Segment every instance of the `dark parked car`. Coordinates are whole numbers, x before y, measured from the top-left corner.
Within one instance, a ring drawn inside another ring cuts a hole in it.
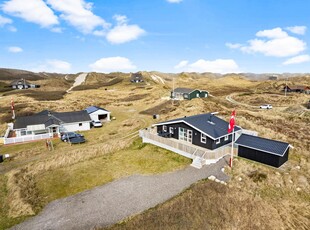
[[[83,138],[84,140],[84,136],[81,134],[73,132],[66,132],[68,133],[63,133],[61,136],[61,140],[65,142],[69,141],[72,142],[71,140],[74,138]]]
[[[69,143],[73,144],[77,144],[84,143],[85,142],[85,138],[83,137],[73,137],[75,138],[71,138],[69,141]]]

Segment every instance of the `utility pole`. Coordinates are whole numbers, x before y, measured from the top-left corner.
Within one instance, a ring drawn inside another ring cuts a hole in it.
[[[173,79],[173,86],[172,90],[173,88],[171,97],[172,101],[172,105],[174,105],[174,97],[175,99],[174,90],[174,76],[172,77]]]

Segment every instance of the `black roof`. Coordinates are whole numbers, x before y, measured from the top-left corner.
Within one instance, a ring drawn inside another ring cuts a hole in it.
[[[30,85],[30,83],[24,79],[18,79],[20,80],[15,80],[10,83],[10,85]]]
[[[154,125],[163,125],[171,123],[180,123],[182,122],[187,124],[193,127],[193,128],[202,132],[208,136],[213,139],[217,139],[223,136],[228,135],[228,127],[229,123],[222,119],[210,113],[206,113],[208,114],[203,114],[186,117],[176,119],[163,122]],[[235,127],[235,131],[241,130],[240,129],[240,128],[236,126]]]
[[[188,88],[177,88],[173,90],[174,92],[181,93],[190,93],[195,90]]]
[[[136,80],[140,79],[140,81],[143,77],[142,73],[141,73],[137,72],[139,73],[132,73],[131,76],[131,80]]]
[[[15,122],[14,125],[14,129],[26,128],[29,125],[36,125],[43,124],[47,127],[53,125],[58,125],[62,123],[71,123],[87,121],[91,121],[91,119],[89,115],[86,110],[81,111],[65,112],[59,112],[61,113],[45,110],[31,116],[17,117]]]
[[[283,156],[289,146],[289,144],[284,142],[278,141],[273,140],[251,135],[246,134],[242,134],[235,143],[238,145],[258,150],[272,154],[280,156]]]

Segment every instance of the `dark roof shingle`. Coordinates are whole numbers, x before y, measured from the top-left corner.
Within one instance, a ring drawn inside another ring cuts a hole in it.
[[[196,129],[201,131],[207,135],[214,139],[224,136],[228,134],[228,125],[229,123],[222,119],[210,113],[206,113],[208,114],[203,114],[180,118],[163,122],[156,124],[157,125],[163,125],[169,123],[185,122]],[[235,131],[241,130],[240,129],[240,128],[236,126],[235,127]]]
[[[103,110],[109,112],[107,110],[96,106],[91,106],[89,107],[88,107],[85,109],[88,113],[89,114],[94,112],[98,110]]]
[[[174,92],[179,93],[190,93],[195,90],[188,88],[177,88],[173,90]]]
[[[91,121],[91,119],[89,115],[86,110],[80,111],[66,112],[62,112],[58,113],[52,111],[44,110],[32,116],[17,117],[15,122],[14,125],[14,129],[18,129],[25,128],[29,125],[34,125],[43,124],[47,127],[54,124],[58,125],[61,123],[71,123],[87,121]]]

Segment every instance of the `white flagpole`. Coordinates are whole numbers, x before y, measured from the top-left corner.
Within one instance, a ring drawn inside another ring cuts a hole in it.
[[[233,165],[233,156],[234,142],[234,128],[233,126],[232,137],[232,142],[231,153],[230,164],[231,169]]]
[[[12,115],[12,119],[15,119],[15,111],[13,98],[12,96],[11,101],[11,105]]]

